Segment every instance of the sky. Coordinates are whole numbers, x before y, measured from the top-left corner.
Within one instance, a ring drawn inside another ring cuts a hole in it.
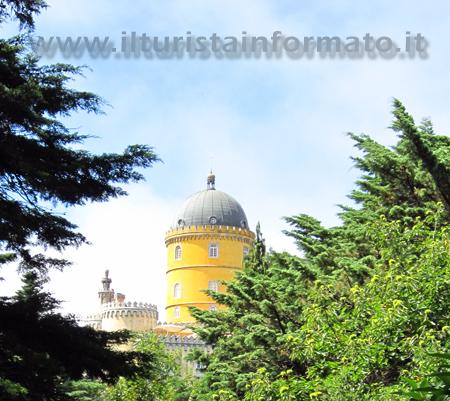
[[[286,227],[282,217],[306,212],[329,226],[339,224],[337,204],[349,203],[347,196],[359,174],[349,158],[356,152],[346,132],[366,133],[385,145],[395,144],[395,134],[390,130],[392,98],[399,98],[418,122],[424,117],[431,117],[437,133],[446,133],[450,124],[448,109],[450,86],[448,73],[450,65],[449,27],[450,3],[446,1],[362,1],[339,0],[318,1],[268,0],[230,1],[203,0],[179,1],[49,0],[49,8],[36,19],[36,36],[109,36],[119,41],[123,31],[172,36],[185,35],[187,31],[200,35],[240,36],[242,31],[256,35],[271,36],[274,31],[296,36],[388,36],[401,41],[407,31],[424,35],[429,42],[428,59],[291,59],[284,57],[277,59],[196,60],[188,59],[65,59],[61,56],[40,61],[47,64],[62,61],[89,66],[83,77],[72,82],[73,87],[97,93],[107,101],[104,115],[75,114],[63,121],[78,132],[96,136],[85,143],[84,148],[94,153],[121,152],[128,144],[151,144],[163,162],[143,172],[147,181],[125,186],[130,196],[66,210],[66,215],[92,243],[63,254],[74,263],[62,273],[53,272],[48,287],[63,304],[64,312],[83,314],[95,310],[100,281],[105,269],[109,268],[114,290],[127,294],[127,300],[155,303],[164,321],[166,257],[164,239],[178,208],[189,195],[205,188],[207,175],[212,167],[216,175],[216,187],[230,194],[242,204],[252,229],[260,222],[267,244],[278,251],[296,252],[295,244],[281,233]],[[5,280],[0,285],[0,295],[12,294],[21,284],[13,264],[1,271]],[[0,37],[8,37],[18,32],[16,23],[0,26]]]

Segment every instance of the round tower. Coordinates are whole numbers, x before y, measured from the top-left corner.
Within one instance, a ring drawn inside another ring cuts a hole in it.
[[[112,280],[109,276],[109,270],[105,270],[105,276],[102,280],[102,288],[98,293],[100,301],[99,309],[97,313],[89,315],[79,321],[84,325],[92,327],[97,330],[112,331],[122,330],[124,329],[136,332],[147,332],[152,330],[156,327],[158,319],[158,313],[156,305],[139,302],[125,302],[125,295],[121,293],[116,293],[110,288]]]
[[[212,173],[208,176],[206,190],[196,193],[187,199],[176,215],[173,225],[166,235],[165,241],[167,249],[168,260],[167,269],[167,323],[191,323],[195,320],[190,314],[188,309],[191,305],[201,309],[214,310],[218,307],[210,297],[202,291],[206,289],[217,291],[225,291],[220,281],[228,281],[232,279],[236,271],[242,268],[243,258],[249,251],[255,237],[254,233],[249,230],[246,215],[240,204],[228,194],[215,189],[215,177]]]
[[[139,302],[121,302],[116,301],[102,304],[101,319],[101,329],[105,331],[115,331],[125,329],[136,332],[147,332],[152,330],[156,326],[158,318],[158,314],[156,305]]]

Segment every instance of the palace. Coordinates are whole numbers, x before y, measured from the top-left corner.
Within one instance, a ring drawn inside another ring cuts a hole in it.
[[[186,325],[196,324],[188,309],[193,306],[205,310],[215,310],[224,306],[216,305],[211,297],[206,294],[204,290],[225,291],[222,281],[230,281],[237,270],[242,269],[244,256],[249,252],[256,235],[250,230],[247,218],[241,205],[231,196],[215,188],[215,176],[211,173],[207,178],[207,186],[205,190],[195,193],[187,199],[176,214],[172,225],[166,234],[165,243],[167,250],[167,261],[166,282],[167,286],[166,305],[166,322],[158,324],[158,312],[155,305],[139,302],[126,302],[124,294],[114,292],[111,288],[111,279],[107,270],[102,281],[102,287],[98,294],[100,302],[99,310],[83,320],[85,324],[100,330],[112,331],[124,329],[139,332],[153,331],[159,335],[169,349],[176,347],[186,350],[192,346],[205,346]]]

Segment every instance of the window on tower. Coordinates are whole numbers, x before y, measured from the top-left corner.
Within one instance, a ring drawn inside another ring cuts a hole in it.
[[[217,305],[215,304],[210,304],[208,308],[210,311],[216,311],[217,309]]]
[[[175,283],[173,290],[173,294],[174,298],[181,298],[181,284],[179,283]]]
[[[175,260],[181,260],[182,254],[182,250],[180,245],[177,245],[175,248]]]
[[[244,245],[243,252],[244,257],[248,255],[249,253],[249,248],[245,246]]]
[[[208,290],[215,291],[219,291],[219,282],[216,280],[212,280],[208,282]]]
[[[174,309],[174,318],[179,318],[180,316],[180,307],[178,306],[177,305]]]
[[[211,243],[209,246],[209,257],[212,258],[217,258],[219,253],[218,244],[214,243]]]

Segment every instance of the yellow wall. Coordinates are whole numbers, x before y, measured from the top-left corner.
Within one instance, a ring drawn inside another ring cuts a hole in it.
[[[194,321],[189,312],[188,307],[195,306],[201,309],[207,309],[215,302],[201,290],[207,289],[209,281],[231,280],[237,270],[242,268],[244,247],[249,249],[254,239],[254,235],[251,231],[237,228],[214,226],[203,226],[201,227],[191,227],[172,230],[166,235],[166,243],[168,256],[167,281],[167,321],[173,323],[189,323]],[[218,244],[218,258],[209,258],[209,245],[212,243]],[[181,283],[181,295],[178,299],[174,297],[174,287],[176,283]],[[175,246],[181,246],[181,260],[175,260]],[[175,307],[180,307],[180,317],[175,317]],[[224,286],[219,284],[219,291],[224,291]]]

